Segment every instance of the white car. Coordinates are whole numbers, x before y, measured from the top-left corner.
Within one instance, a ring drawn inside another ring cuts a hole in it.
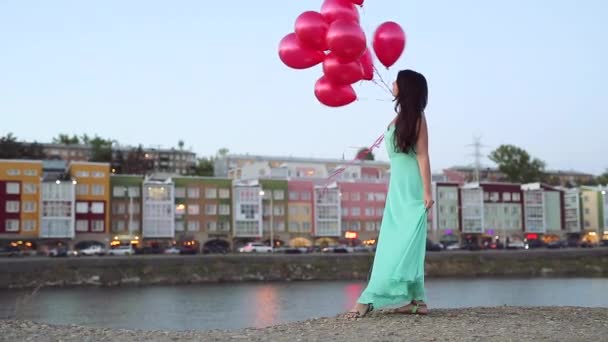
[[[261,243],[248,243],[247,245],[241,248],[239,248],[239,252],[242,253],[270,253],[273,251],[272,247],[265,245]]]
[[[163,253],[166,254],[179,254],[182,252],[176,247],[170,247],[166,249],[165,249]]]
[[[105,251],[101,246],[97,245],[93,245],[79,251],[79,255],[86,256],[104,255]]]
[[[133,255],[135,251],[134,250],[131,246],[118,246],[118,247],[108,250],[107,254],[111,256],[118,256]]]

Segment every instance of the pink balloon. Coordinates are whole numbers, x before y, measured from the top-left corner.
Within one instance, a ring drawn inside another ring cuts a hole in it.
[[[356,22],[352,20],[337,20],[330,25],[327,35],[327,43],[330,50],[347,62],[357,60],[364,52],[366,48],[366,37],[360,25]]]
[[[329,53],[326,57],[323,63],[323,68],[324,74],[329,81],[335,84],[342,85],[350,84],[359,81],[363,78],[363,70],[359,61],[345,62],[334,53]]]
[[[316,98],[324,105],[332,107],[338,107],[347,105],[355,101],[357,97],[355,92],[351,85],[337,85],[331,82],[327,77],[323,76],[315,83],[314,91]]]
[[[347,20],[351,20],[359,22],[359,14],[357,9],[351,0],[325,0],[321,8],[320,12],[327,20],[330,24],[337,20],[343,19]]]
[[[279,44],[279,56],[283,63],[292,68],[297,69],[304,69],[309,68],[320,63],[324,60],[325,56],[323,52],[303,47],[298,41],[295,33],[290,33],[281,40]]]
[[[374,71],[372,55],[369,49],[366,49],[362,56],[359,58],[359,62],[361,66],[363,74],[362,77],[363,80],[373,80],[374,75]]]
[[[406,37],[404,32],[400,25],[394,22],[385,22],[378,27],[374,34],[373,43],[373,47],[376,55],[382,64],[387,68],[393,65],[399,58],[405,49]]]
[[[362,6],[364,2],[364,0],[351,0],[352,2],[353,3],[357,5]]]
[[[298,16],[295,22],[295,33],[298,39],[302,44],[304,46],[313,49],[323,51],[327,49],[326,37],[329,25],[324,16],[318,12],[312,11],[306,11]]]

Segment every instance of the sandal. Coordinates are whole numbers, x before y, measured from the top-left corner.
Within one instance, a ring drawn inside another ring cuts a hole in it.
[[[358,310],[356,311],[350,311],[345,314],[345,318],[349,320],[354,320],[365,317],[366,316],[374,310],[373,305],[371,304],[367,304],[367,307],[363,313],[359,312]]]
[[[411,303],[405,306],[400,308],[395,309],[390,313],[403,314],[426,315],[428,315],[428,309],[426,303],[422,302],[412,301]]]

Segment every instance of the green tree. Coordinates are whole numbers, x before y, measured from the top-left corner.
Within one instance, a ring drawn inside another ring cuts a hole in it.
[[[180,151],[183,151],[184,145],[185,145],[184,141],[180,139],[178,142],[178,147]]]
[[[57,137],[53,138],[53,143],[67,145],[76,145],[80,143],[80,140],[78,136],[74,135],[71,137],[67,134],[59,134]]]
[[[19,158],[20,154],[21,146],[22,145],[12,133],[8,133],[6,136],[0,137],[0,159],[14,159]]]
[[[375,157],[373,153],[369,149],[364,147],[364,148],[359,149],[359,150],[357,153],[357,159],[365,160],[369,160],[371,161],[375,160]]]
[[[142,146],[140,144],[138,147],[133,149],[128,153],[126,158],[124,159],[122,153],[118,154],[116,159],[123,158],[123,162],[121,164],[117,170],[119,169],[120,173],[127,174],[135,174],[144,175],[153,169],[153,161],[146,158],[145,153]]]
[[[229,153],[229,149],[225,148],[220,148],[217,152],[217,156],[221,158],[222,158],[226,157]]]
[[[597,177],[596,176],[595,182],[596,180],[596,184],[607,185],[608,185],[608,168],[605,172]]]
[[[196,166],[194,170],[194,175],[199,176],[205,176],[210,177],[214,176],[214,158],[210,157],[211,158],[199,158]]]
[[[541,159],[533,158],[524,149],[511,145],[501,145],[489,155],[489,158],[496,163],[500,171],[505,174],[508,181],[519,183],[527,183],[541,181],[544,179],[545,164]]]
[[[112,146],[114,142],[112,139],[104,139],[96,135],[93,139],[90,140],[91,150],[91,156],[90,161],[95,162],[105,162],[110,163],[112,160]]]

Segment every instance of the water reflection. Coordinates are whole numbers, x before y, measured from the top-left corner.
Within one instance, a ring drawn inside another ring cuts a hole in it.
[[[0,318],[15,318],[28,319],[57,324],[77,324],[102,327],[154,330],[175,330],[234,329],[246,327],[259,327],[323,316],[332,316],[349,309],[358,298],[365,285],[361,282],[292,282],[294,283],[227,284],[192,286],[129,288],[41,289],[35,297],[24,300],[18,300],[30,291],[0,291]],[[608,307],[608,279],[429,279],[427,283],[427,294],[431,308],[445,308],[512,305],[523,306],[552,306],[559,305],[597,307]]]

